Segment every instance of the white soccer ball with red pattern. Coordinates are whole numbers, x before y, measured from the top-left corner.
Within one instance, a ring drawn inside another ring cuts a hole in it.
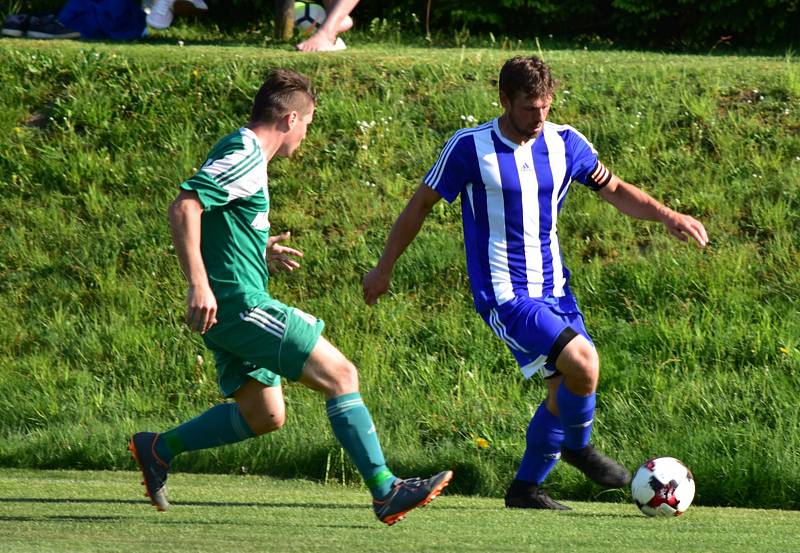
[[[318,29],[326,19],[326,9],[321,5],[311,2],[296,1],[294,5],[295,19],[295,28],[299,31],[301,35],[310,35]]]
[[[690,470],[680,460],[670,457],[660,457],[649,460],[640,466],[636,471],[631,482],[631,490],[634,501],[641,511],[648,516],[678,516],[684,513],[692,503],[695,493],[695,480]]]

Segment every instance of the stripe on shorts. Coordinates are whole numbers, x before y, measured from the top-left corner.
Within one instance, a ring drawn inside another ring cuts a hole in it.
[[[253,308],[253,309],[240,313],[240,318],[244,321],[252,323],[269,333],[281,339],[283,338],[286,325],[268,313],[258,308]]]
[[[508,345],[514,349],[524,353],[530,353],[527,349],[523,347],[514,339],[508,335],[504,324],[500,321],[500,317],[496,310],[497,309],[490,309],[490,320],[489,322],[491,327],[500,338]]]

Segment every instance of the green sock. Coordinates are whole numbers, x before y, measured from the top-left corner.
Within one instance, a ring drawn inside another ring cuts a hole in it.
[[[239,442],[255,436],[248,424],[241,414],[237,403],[224,403],[214,406],[195,418],[159,435],[155,447],[157,455],[165,462],[169,463],[173,457],[183,452],[204,449]]]
[[[375,499],[382,499],[389,493],[396,478],[387,467],[375,428],[368,410],[359,393],[350,393],[331,398],[326,403],[327,414],[335,435],[359,471]]]

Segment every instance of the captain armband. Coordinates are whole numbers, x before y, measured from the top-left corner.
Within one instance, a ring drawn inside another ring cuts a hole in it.
[[[612,174],[598,159],[598,161],[594,169],[590,174],[587,179],[586,185],[595,192],[606,186],[611,180]]]

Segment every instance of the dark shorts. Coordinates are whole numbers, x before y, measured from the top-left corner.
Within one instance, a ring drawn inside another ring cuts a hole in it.
[[[479,313],[497,336],[506,344],[518,363],[525,378],[529,378],[539,370],[545,379],[557,374],[554,363],[556,358],[548,359],[554,351],[554,345],[559,352],[566,344],[563,338],[569,339],[576,334],[580,334],[593,343],[585,327],[584,319],[573,296],[569,294],[560,298],[534,298],[519,296],[495,308]]]
[[[324,322],[296,308],[287,306],[273,298],[259,302],[256,306],[240,312],[237,316],[220,321],[209,329],[204,336],[205,343],[215,356],[218,383],[223,396],[229,397],[252,377],[266,386],[276,386],[280,384],[280,375],[294,381],[299,378],[306,361],[322,333]]]

